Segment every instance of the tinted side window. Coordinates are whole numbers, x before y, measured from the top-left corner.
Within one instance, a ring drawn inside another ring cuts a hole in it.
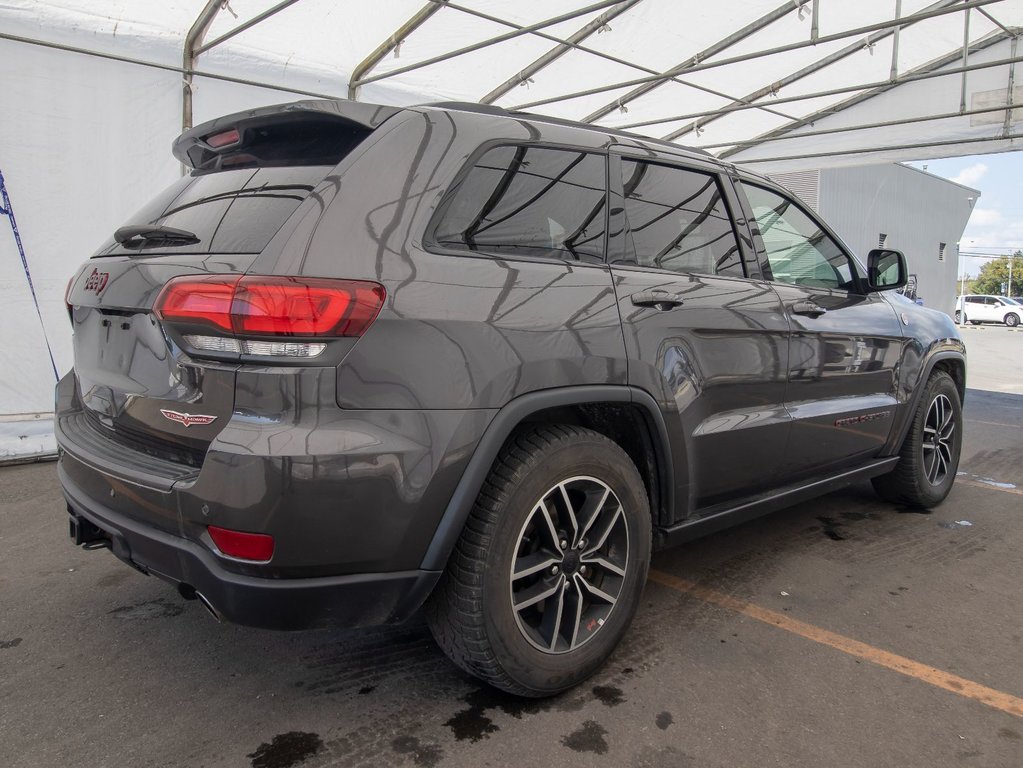
[[[744,276],[739,248],[731,221],[717,180],[713,175],[674,167],[623,159],[623,179],[627,214],[638,263],[643,266],[657,267],[679,272]]]
[[[605,234],[606,160],[602,155],[570,150],[517,146],[503,146],[488,150],[453,189],[441,212],[433,237],[437,244],[458,250],[557,258],[574,261],[603,262]]]
[[[852,289],[854,275],[850,261],[837,243],[806,213],[792,201],[772,191],[748,184],[743,184],[761,235],[774,280],[797,285],[848,290]]]

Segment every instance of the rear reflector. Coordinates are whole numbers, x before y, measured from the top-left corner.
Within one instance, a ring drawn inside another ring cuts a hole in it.
[[[326,345],[322,343],[313,343],[274,341],[240,340],[232,337],[224,337],[190,334],[183,336],[190,346],[196,349],[207,351],[235,353],[266,356],[302,358],[310,358],[318,356],[325,349]]]
[[[251,561],[269,561],[273,555],[274,547],[274,539],[270,535],[237,531],[208,525],[209,534],[220,552],[228,556]]]
[[[357,337],[362,335],[378,315],[385,297],[385,288],[375,282],[313,278],[230,276],[175,277],[165,285],[153,308],[163,321],[209,326],[238,337]],[[261,347],[258,352],[254,346],[252,354],[276,354]]]

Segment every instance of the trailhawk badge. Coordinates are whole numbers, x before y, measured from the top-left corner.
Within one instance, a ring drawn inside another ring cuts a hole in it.
[[[188,414],[166,409],[160,409],[161,414],[166,418],[171,421],[179,423],[187,428],[193,425],[208,425],[217,419],[217,416],[200,414]]]

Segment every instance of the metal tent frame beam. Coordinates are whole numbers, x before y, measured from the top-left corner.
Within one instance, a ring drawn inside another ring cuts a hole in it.
[[[222,6],[221,0],[207,0],[205,6],[188,31],[184,40],[182,68],[183,75],[182,88],[182,130],[186,131],[192,127],[193,117],[193,80],[198,53],[197,48],[202,42]]]
[[[445,2],[429,2],[401,26],[388,38],[356,66],[349,78],[348,98],[356,101],[362,78],[366,75],[385,57],[399,46],[403,40],[422,25],[444,6]]]
[[[554,36],[539,30],[535,30],[530,34],[550,41],[603,59],[614,63],[653,75],[661,78],[664,74],[634,62],[623,59],[589,47],[560,38]],[[521,25],[466,7],[449,3],[448,7],[461,12],[515,29],[524,29]],[[734,101],[735,97],[717,90],[676,78],[671,78],[675,82],[730,101]],[[793,120],[797,117],[776,111],[767,105],[757,105],[756,108],[782,117],[789,120]]]
[[[614,19],[640,2],[642,0],[627,0],[619,5],[608,10],[585,25],[579,30],[560,43],[480,99],[481,104],[491,104],[518,86],[529,81],[538,72],[558,59],[593,34],[604,28]]]
[[[899,18],[867,25],[820,37],[792,43],[765,50],[756,51],[737,56],[699,63],[687,69],[686,73],[701,71],[828,43],[890,29],[897,26],[905,26],[909,24],[999,2],[1005,0],[945,0],[942,7],[928,11],[927,10]],[[515,110],[527,110],[531,108],[601,93],[621,88],[643,84],[661,79],[663,75],[659,74],[654,76],[627,80],[550,97],[517,105],[511,108]]]
[[[746,149],[776,140],[806,125],[812,125],[818,120],[831,116],[906,83],[941,76],[960,74],[964,76],[980,67],[967,64],[954,70],[943,72],[941,70],[961,58],[962,51],[954,51],[920,66],[884,84],[880,84],[850,98],[816,111],[791,124],[778,127],[744,143],[742,148],[723,152],[720,157],[725,158]],[[1008,35],[1000,31],[996,31],[973,43],[967,51],[967,55],[976,54],[1008,39]],[[960,108],[959,112],[946,114],[943,118],[933,117],[927,119],[943,119],[970,114],[979,114],[984,111],[970,111]],[[1013,67],[1019,60],[1016,56],[1010,58],[984,64]],[[823,135],[817,131],[791,134],[790,138],[806,135]]]
[[[419,69],[492,46],[505,41],[597,11],[617,4],[622,0],[600,0],[602,1],[529,25],[521,26],[507,33],[495,36],[464,47],[377,75],[352,78],[351,84],[358,87]],[[444,0],[430,0],[431,2],[448,6],[457,10],[462,10]],[[995,0],[983,0],[989,2]]]
[[[582,122],[591,123],[607,115],[629,102],[639,98],[670,81],[696,64],[722,52],[803,7],[808,0],[798,0],[794,5],[793,0],[786,0],[785,3],[742,28],[716,42],[663,73],[663,79],[655,80],[641,84],[628,93],[616,100],[608,103],[582,118]]]
[[[910,26],[916,22],[909,20],[913,17],[905,17],[907,21],[890,28],[879,30],[870,34],[862,41],[856,41],[780,79],[750,93],[744,99],[738,100],[733,104],[720,110],[714,115],[705,120],[699,120],[671,132],[662,138],[667,141],[673,141],[689,133],[701,129],[707,124],[728,115],[735,108],[776,93],[781,89],[822,70],[836,63],[875,45],[879,42],[895,35],[901,28]],[[941,10],[956,6],[959,0],[940,0],[926,8],[925,12]]]

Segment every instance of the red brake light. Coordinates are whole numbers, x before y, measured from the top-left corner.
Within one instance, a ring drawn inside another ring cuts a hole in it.
[[[319,336],[360,337],[379,314],[386,294],[384,287],[374,282],[312,278],[237,276],[176,277],[168,282],[155,303],[155,311],[162,320],[210,325],[241,337],[287,336],[292,337],[315,337]]]
[[[216,546],[223,554],[236,558],[254,561],[269,561],[273,554],[275,544],[272,535],[243,532],[212,526],[208,526],[209,533]]]
[[[227,131],[211,135],[206,137],[206,143],[213,148],[218,148],[230,145],[236,143],[240,140],[240,132],[236,129],[231,129]]]
[[[231,307],[235,288],[241,277],[232,275],[224,277],[175,278],[168,282],[157,299],[155,308],[159,316],[163,319],[209,324],[230,332],[232,328],[231,315]]]

